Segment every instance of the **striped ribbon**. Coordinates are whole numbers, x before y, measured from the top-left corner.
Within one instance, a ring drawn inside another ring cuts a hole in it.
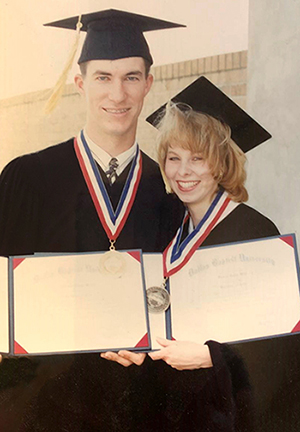
[[[187,212],[182,223],[175,236],[163,253],[163,264],[164,278],[170,277],[177,272],[187,263],[194,253],[209,235],[213,228],[231,212],[240,203],[234,203],[228,196],[227,192],[220,190],[201,221],[195,228],[184,240],[180,245],[180,242],[184,226],[189,221],[190,216]]]
[[[98,169],[91,152],[85,139],[83,131],[81,131],[77,138],[74,139],[74,147],[78,161],[96,210],[101,223],[110,241],[115,241],[118,237],[124,226],[129,215],[134,202],[140,180],[142,171],[142,160],[141,153],[138,146],[118,204],[116,210],[114,211],[112,204]]]

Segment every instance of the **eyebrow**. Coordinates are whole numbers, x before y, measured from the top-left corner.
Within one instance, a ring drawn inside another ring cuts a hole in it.
[[[132,71],[127,73],[126,76],[131,75],[143,75],[141,71],[139,70],[135,70],[137,71]]]
[[[93,75],[97,75],[112,76],[112,73],[100,70],[96,70],[93,74]],[[125,76],[136,75],[142,76],[144,74],[139,70],[133,70],[135,71],[131,71],[125,74]]]
[[[109,76],[113,75],[111,73],[99,70],[97,70],[92,74],[95,75],[102,75]]]

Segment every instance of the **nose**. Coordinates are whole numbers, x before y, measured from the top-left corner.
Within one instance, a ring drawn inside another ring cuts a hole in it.
[[[118,81],[114,81],[111,85],[109,91],[109,99],[113,102],[117,104],[123,102],[126,97],[126,93],[122,82]]]
[[[191,172],[191,167],[188,161],[181,160],[178,169],[178,174],[182,177],[188,176]]]

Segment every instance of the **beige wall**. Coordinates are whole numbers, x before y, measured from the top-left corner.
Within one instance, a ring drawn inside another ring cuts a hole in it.
[[[300,29],[299,25],[300,9],[300,1],[287,2],[283,0],[276,0],[276,8],[271,0],[250,0],[249,38],[249,86],[248,109],[271,133],[273,138],[263,145],[256,148],[249,155],[249,166],[248,187],[251,199],[250,203],[274,220],[282,233],[296,232],[300,241],[300,202],[299,198],[300,186],[299,116],[300,108],[300,82],[299,78],[300,62]]]
[[[85,120],[85,109],[84,104],[73,85],[68,85],[64,95],[52,115],[46,116],[43,110],[49,91],[31,93],[0,101],[0,124],[2,139],[0,158],[0,170],[10,160],[18,155],[38,150],[67,139],[77,134],[84,124]],[[155,129],[144,121],[145,117],[201,75],[204,75],[231,97],[242,107],[246,106],[247,51],[243,51],[155,67],[151,70],[155,78],[153,87],[146,100],[139,124],[138,139],[141,147],[149,154],[155,158]]]

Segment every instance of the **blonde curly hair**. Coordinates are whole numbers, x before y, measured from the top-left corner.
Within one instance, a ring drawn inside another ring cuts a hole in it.
[[[195,111],[187,105],[168,102],[164,116],[158,122],[157,127],[159,131],[158,140],[158,160],[168,193],[173,192],[167,180],[164,169],[169,146],[179,146],[194,153],[200,153],[204,159],[208,162],[213,176],[217,181],[219,186],[225,189],[233,201],[240,202],[244,202],[248,200],[248,193],[244,185],[246,178],[246,173],[245,169],[246,157],[244,153],[231,138],[231,130],[229,126],[209,115]]]

